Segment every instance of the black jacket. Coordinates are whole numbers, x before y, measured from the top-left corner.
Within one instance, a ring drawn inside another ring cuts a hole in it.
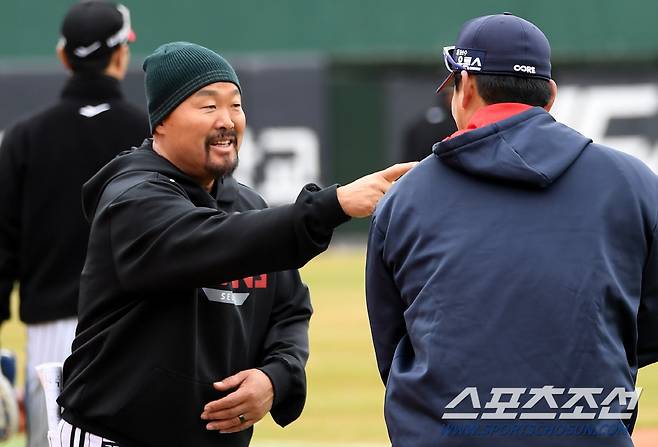
[[[149,140],[141,148],[119,157],[102,169],[84,188],[84,208],[92,223],[88,253],[81,279],[78,330],[71,355],[64,364],[64,390],[59,400],[66,420],[82,428],[117,441],[121,446],[247,446],[252,430],[230,435],[207,431],[200,415],[205,404],[222,396],[211,387],[213,382],[248,368],[260,368],[271,378],[276,392],[272,415],[281,426],[297,418],[303,407],[305,392],[304,365],[308,354],[307,325],[311,310],[307,293],[295,271],[275,272],[300,267],[328,246],[334,227],[348,219],[339,205],[334,188],[320,190],[314,184],[306,187],[293,205],[261,210],[265,203],[253,191],[226,178],[211,195],[153,150]]]
[[[76,315],[79,278],[83,265],[89,229],[82,213],[80,198],[83,183],[120,152],[140,143],[149,133],[148,119],[145,113],[124,100],[117,80],[106,76],[84,76],[75,75],[67,82],[60,99],[55,105],[17,124],[5,135],[0,148],[0,321],[9,318],[9,296],[16,279],[20,282],[20,316],[25,323],[39,323]]]

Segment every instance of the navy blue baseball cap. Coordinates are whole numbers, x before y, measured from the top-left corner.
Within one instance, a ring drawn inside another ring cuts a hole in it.
[[[443,89],[457,72],[464,70],[480,74],[508,75],[546,79],[551,79],[550,45],[547,38],[537,26],[526,20],[506,12],[502,14],[484,16],[469,20],[462,27],[454,46],[444,47],[443,54],[445,64],[450,74],[438,88],[437,93]]]

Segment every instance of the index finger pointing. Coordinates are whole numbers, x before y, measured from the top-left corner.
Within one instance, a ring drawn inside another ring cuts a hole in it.
[[[407,162],[393,165],[379,172],[389,182],[393,182],[410,170],[418,164],[418,162]]]

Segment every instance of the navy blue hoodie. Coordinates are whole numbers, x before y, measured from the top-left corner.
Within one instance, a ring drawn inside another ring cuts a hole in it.
[[[433,153],[392,187],[377,208],[370,232],[366,272],[367,302],[379,370],[386,386],[385,417],[393,447],[495,446],[633,446],[630,437],[637,410],[632,411],[630,395],[619,398],[617,392],[633,392],[638,368],[658,360],[658,252],[655,246],[658,208],[658,179],[643,163],[628,155],[597,144],[555,120],[541,108],[535,108],[436,144]],[[606,419],[605,413],[630,413]]]

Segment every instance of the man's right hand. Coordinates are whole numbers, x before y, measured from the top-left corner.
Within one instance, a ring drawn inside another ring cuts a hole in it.
[[[419,162],[408,162],[393,165],[381,171],[376,172],[358,179],[351,183],[337,188],[337,192],[338,200],[344,212],[351,217],[367,217],[373,213],[376,205],[393,183],[396,180],[415,166]]]

